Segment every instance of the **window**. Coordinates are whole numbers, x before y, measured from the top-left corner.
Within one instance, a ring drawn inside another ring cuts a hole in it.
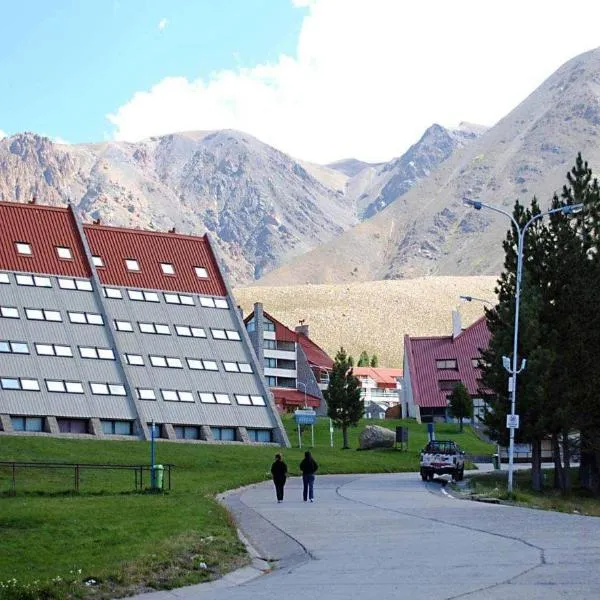
[[[273,350],[277,349],[277,342],[274,340],[264,340],[263,345],[263,349]]]
[[[173,264],[169,263],[160,263],[163,274],[168,275],[174,275],[175,273],[174,267]]]
[[[36,343],[35,346],[37,354],[41,356],[51,356],[68,357],[72,357],[73,355],[72,351],[70,346],[54,344],[50,344]]]
[[[200,439],[200,428],[196,426],[174,426],[175,435],[177,439]]]
[[[141,355],[133,354],[125,354],[125,357],[127,364],[134,366],[144,366],[144,361],[142,356]]]
[[[211,431],[212,435],[215,440],[224,441],[235,441],[235,428],[217,427],[211,427]]]
[[[79,347],[80,354],[82,358],[87,358],[107,360],[115,360],[115,356],[113,350],[109,348],[87,347]]]
[[[131,322],[127,321],[115,320],[114,323],[116,331],[133,332],[133,326]]]
[[[199,327],[192,327],[184,325],[175,325],[175,328],[177,335],[184,337],[206,338],[206,333],[204,329]]]
[[[0,284],[9,284],[10,282],[9,277],[7,273],[0,273]]]
[[[90,382],[90,387],[93,395],[99,395],[122,396],[126,396],[125,388],[122,384],[104,383],[94,383]]]
[[[200,305],[203,307],[215,308],[215,303],[213,298],[207,297],[200,297]]]
[[[156,395],[153,389],[143,388],[137,388],[136,393],[137,391],[138,398],[142,400],[156,400]]]
[[[128,421],[106,420],[101,420],[102,431],[106,435],[132,435],[133,429],[132,422]]]
[[[225,371],[228,372],[239,372],[239,368],[237,363],[233,362],[223,361],[223,366]]]
[[[62,322],[62,318],[60,312],[51,310],[41,309],[31,309],[25,308],[26,317],[30,320],[41,320],[58,322]]]
[[[46,380],[46,387],[49,392],[62,393],[84,394],[82,382],[59,380]]]
[[[161,356],[155,356],[149,355],[151,365],[157,367],[166,367],[167,365],[165,357]]]
[[[30,244],[22,242],[15,242],[15,245],[17,253],[21,255],[30,256],[32,255],[32,248]]]
[[[82,280],[70,278],[58,278],[58,283],[60,288],[65,289],[85,291],[93,291],[92,283],[88,280]]]
[[[218,371],[218,366],[216,361],[210,360],[203,360],[203,363],[205,370],[216,371]]]
[[[12,427],[14,431],[26,431],[39,432],[43,431],[43,417],[31,417],[11,416]]]
[[[58,427],[60,432],[63,433],[85,434],[89,433],[88,420],[84,419],[65,419],[57,418]]]
[[[184,294],[170,293],[164,293],[164,298],[166,303],[173,304],[179,304],[193,306],[195,305],[193,297],[189,295]]]
[[[460,383],[460,380],[442,380],[438,382],[439,384],[439,389],[443,391],[453,391],[456,386]]]
[[[105,266],[103,260],[100,256],[95,255],[93,256],[92,257],[92,262],[95,267],[100,267],[100,268]]]
[[[270,368],[276,368],[277,366],[277,360],[274,358],[267,358],[269,357],[265,358],[265,367]]]
[[[219,298],[215,298],[214,300],[216,309],[217,308],[226,309],[230,308],[226,299]]]
[[[198,278],[208,278],[208,274],[206,269],[203,267],[194,267],[194,269],[195,273]]]
[[[216,393],[214,395],[217,403],[220,404],[231,404],[230,398],[229,398],[228,394]]]
[[[148,323],[139,322],[138,325],[141,333],[150,333],[162,335],[170,335],[170,331],[169,326],[164,324]]]
[[[168,368],[179,368],[179,369],[183,368],[182,362],[181,359],[173,357],[167,357],[166,359]]]
[[[210,403],[215,404],[213,403],[224,404],[231,404],[230,398],[227,394],[208,392],[199,392],[200,401],[204,403]]]
[[[4,341],[0,341],[0,353],[29,354],[29,349],[27,343],[23,342]]]
[[[226,330],[220,329],[211,329],[211,333],[212,333],[214,339],[219,339],[226,340],[227,338],[225,331]]]
[[[0,316],[6,318],[13,318],[17,319],[19,318],[18,309],[13,307],[10,307],[0,306]]]
[[[277,385],[277,378],[273,376],[266,376],[265,378],[268,386],[271,387],[276,387]]]
[[[159,297],[156,292],[152,292],[136,290],[127,290],[129,298],[134,301],[160,302]]]
[[[170,390],[160,390],[164,401],[170,401],[194,402],[194,397],[191,391]]]
[[[135,272],[139,272],[140,271],[140,267],[138,261],[134,259],[127,259],[126,258],[125,263],[127,270]]]
[[[57,254],[59,259],[70,260],[74,259],[73,258],[72,253],[70,248],[66,247],[57,246],[56,249]]]
[[[436,366],[438,370],[456,370],[457,368],[457,363],[456,359],[444,359],[440,360],[436,360]]]
[[[241,373],[253,373],[252,367],[249,363],[238,362],[238,366]]]
[[[241,341],[241,338],[238,332],[233,330],[226,330],[227,339],[229,340],[236,341]]]
[[[189,358],[185,358],[189,369],[194,370],[200,370],[204,369],[202,360],[198,359]]]
[[[104,288],[104,293],[105,297],[113,299],[122,299],[122,291],[116,288]]]
[[[71,323],[78,324],[103,325],[104,323],[103,319],[101,315],[96,313],[86,313],[74,312],[68,311],[69,318]]]
[[[9,390],[40,391],[38,380],[29,378],[24,378],[2,377],[0,380],[0,386],[2,389]]]
[[[263,397],[258,395],[250,395],[253,406],[266,406],[265,401]]]
[[[252,405],[251,400],[249,395],[237,394],[235,394],[236,402],[237,400],[238,405]]]
[[[16,277],[16,281],[17,285],[29,286],[44,287],[52,287],[51,281],[49,277],[36,276],[17,274]]]
[[[257,442],[270,443],[272,440],[271,434],[271,430],[259,429],[247,429],[247,431],[250,441]]]
[[[271,332],[275,332],[275,326],[273,322],[265,318],[263,321],[263,325],[264,331]]]

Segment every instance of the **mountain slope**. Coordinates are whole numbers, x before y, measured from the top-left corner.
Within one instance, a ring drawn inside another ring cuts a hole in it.
[[[249,281],[292,257],[303,253],[335,237],[357,222],[352,205],[347,202],[342,193],[331,189],[315,178],[299,162],[250,136],[236,131],[182,133],[158,137],[135,144],[116,142],[67,146],[54,144],[48,139],[29,133],[17,135],[0,141],[0,200],[28,201],[34,194],[42,203],[59,204],[71,199],[85,218],[99,218],[107,224],[165,230],[175,227],[180,233],[211,233],[235,282]],[[334,180],[341,175],[331,172]]]
[[[413,277],[430,274],[492,274],[501,271],[503,256],[501,241],[508,227],[508,219],[489,211],[475,211],[462,205],[462,197],[477,198],[511,212],[516,197],[529,204],[534,193],[545,207],[556,190],[560,191],[567,172],[573,165],[577,152],[581,151],[597,174],[600,164],[600,48],[574,58],[565,64],[498,124],[442,162],[427,178],[420,181],[409,191],[392,202],[380,213],[343,234],[337,239],[265,276],[259,284],[283,285],[306,281],[316,283]]]

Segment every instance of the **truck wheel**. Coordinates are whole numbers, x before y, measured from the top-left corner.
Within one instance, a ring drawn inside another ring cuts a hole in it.
[[[423,481],[427,481],[427,473],[425,471],[421,470],[420,474]]]
[[[457,468],[455,471],[454,476],[454,480],[458,482],[463,480],[464,467],[461,469]]]
[[[429,481],[433,481],[434,477],[434,472],[432,471],[431,470],[428,474]]]

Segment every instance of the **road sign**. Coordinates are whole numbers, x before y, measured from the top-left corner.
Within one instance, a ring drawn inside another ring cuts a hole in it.
[[[511,393],[513,392],[514,388],[514,377],[512,376],[510,376],[508,380],[508,392]]]
[[[295,414],[295,420],[296,424],[301,425],[314,425],[316,421],[316,411],[309,409],[297,409],[294,414]]]
[[[518,429],[519,427],[519,415],[513,415],[509,414],[506,418],[506,427],[509,429]]]

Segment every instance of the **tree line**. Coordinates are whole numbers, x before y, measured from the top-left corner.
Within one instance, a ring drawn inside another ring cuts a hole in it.
[[[516,411],[521,418],[516,441],[532,444],[532,488],[542,490],[541,449],[543,440],[551,440],[554,460],[554,487],[566,493],[571,489],[570,465],[574,439],[579,436],[579,486],[600,494],[600,311],[597,306],[600,289],[600,188],[588,165],[579,153],[560,195],[554,194],[551,209],[582,203],[584,209],[576,214],[555,213],[545,218],[534,221],[523,242],[523,262],[520,304],[518,360],[526,359],[526,368],[518,375]],[[492,438],[505,446],[509,442],[505,416],[511,411],[508,384],[509,373],[503,368],[502,356],[512,357],[513,350],[517,257],[519,233],[513,224],[503,243],[505,255],[504,267],[496,286],[498,305],[485,311],[491,339],[488,349],[482,350],[482,396],[488,391],[485,423]],[[542,211],[535,196],[528,207],[515,202],[513,215],[520,228]]]

